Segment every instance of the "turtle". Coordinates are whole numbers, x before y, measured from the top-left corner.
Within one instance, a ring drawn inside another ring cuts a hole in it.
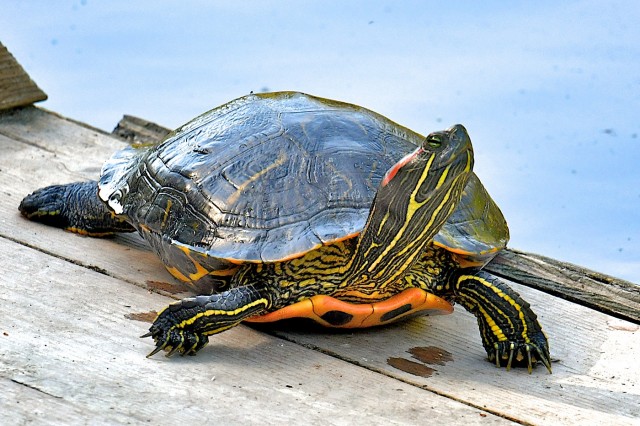
[[[423,136],[363,107],[296,92],[249,93],[203,114],[175,130],[159,143],[119,150],[103,166],[99,180],[49,186],[24,197],[18,209],[27,218],[86,235],[101,236],[138,231],[174,277],[190,285],[195,295],[170,304],[158,313],[147,334],[156,344],[149,357],[159,352],[194,355],[208,343],[209,337],[246,321],[255,323],[305,317],[327,327],[352,328],[379,326],[416,316],[451,313],[456,302],[476,317],[487,359],[499,367],[532,367],[541,362],[551,372],[548,340],[531,306],[504,281],[481,269],[508,243],[509,231],[503,215],[473,171],[474,156],[470,136],[462,124]]]

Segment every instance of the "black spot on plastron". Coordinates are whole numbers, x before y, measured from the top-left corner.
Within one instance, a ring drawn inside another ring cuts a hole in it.
[[[329,311],[322,315],[321,318],[326,321],[333,326],[340,326],[344,325],[348,323],[353,319],[353,315],[346,313],[342,311],[338,311],[334,310],[335,311]]]
[[[405,305],[399,307],[382,315],[380,319],[382,323],[393,319],[411,310],[413,305],[409,304],[405,304]]]

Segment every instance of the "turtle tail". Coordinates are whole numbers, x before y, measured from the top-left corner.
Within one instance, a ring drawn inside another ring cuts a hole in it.
[[[19,209],[22,215],[31,220],[85,235],[94,236],[107,236],[119,232],[131,232],[136,230],[121,216],[115,215],[98,197],[98,185],[96,181],[90,181],[59,185],[55,185],[42,188],[25,197],[19,205]]]

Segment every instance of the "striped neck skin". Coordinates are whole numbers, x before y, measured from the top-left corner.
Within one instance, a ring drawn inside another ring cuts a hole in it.
[[[457,125],[446,131],[433,133],[426,138],[422,146],[402,160],[388,171],[377,192],[366,225],[359,238],[355,251],[348,264],[344,284],[350,287],[384,289],[387,285],[398,281],[418,258],[425,247],[433,238],[458,204],[473,166],[473,154],[470,140],[463,126]]]

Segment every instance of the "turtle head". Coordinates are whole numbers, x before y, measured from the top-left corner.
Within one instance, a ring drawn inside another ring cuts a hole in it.
[[[459,201],[466,182],[472,172],[473,164],[473,152],[470,138],[464,126],[457,124],[446,130],[431,133],[424,140],[421,146],[406,156],[391,168],[382,180],[378,193],[378,197],[389,198],[389,209],[399,211],[406,219],[417,209],[423,209],[446,212],[448,216]]]
[[[367,222],[358,242],[353,270],[358,274],[369,277],[376,277],[380,282],[393,281],[403,274],[413,263],[426,246],[435,236],[459,203],[464,189],[473,167],[473,153],[470,139],[465,128],[460,125],[456,125],[447,130],[429,134],[424,140],[421,146],[394,165],[383,178],[371,208]]]

